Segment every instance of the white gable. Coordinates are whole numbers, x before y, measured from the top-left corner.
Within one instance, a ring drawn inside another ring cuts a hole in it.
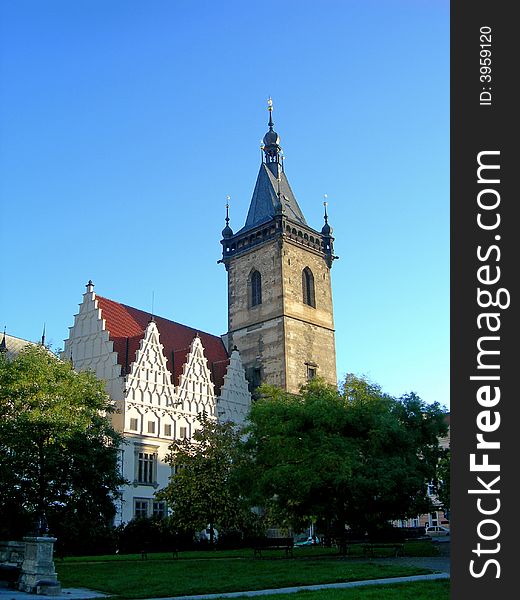
[[[218,417],[220,421],[231,421],[237,425],[244,425],[245,421],[250,409],[251,403],[251,396],[239,352],[236,349],[231,352],[230,360],[221,390],[220,396],[217,400],[217,405]]]
[[[83,296],[83,301],[79,307],[79,313],[75,315],[73,326],[69,328],[69,336],[64,345],[64,349],[61,355],[62,360],[72,360],[75,370],[79,371],[92,370],[98,378],[105,381],[107,392],[114,401],[122,401],[123,389],[123,378],[121,374],[121,368],[117,361],[117,354],[113,349],[113,342],[109,340],[109,333],[106,329],[105,322],[102,318],[95,293],[91,287]]]
[[[136,353],[135,361],[131,365],[130,371],[126,379],[126,400],[157,406],[171,406],[177,403],[174,386],[171,380],[171,375],[167,367],[167,362],[163,352],[163,347],[160,342],[158,329],[155,321],[150,321],[140,342],[140,346]]]
[[[215,404],[216,400],[214,392],[214,388],[201,340],[197,335],[193,340],[183,368],[183,371],[179,379],[179,385],[177,391],[179,399],[182,403],[183,410],[188,413],[195,415],[205,411],[212,416],[216,416]]]

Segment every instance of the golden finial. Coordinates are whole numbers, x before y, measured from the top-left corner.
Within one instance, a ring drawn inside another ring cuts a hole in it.
[[[268,110],[271,112],[273,109],[273,104],[272,99],[270,96],[267,101],[268,106]]]

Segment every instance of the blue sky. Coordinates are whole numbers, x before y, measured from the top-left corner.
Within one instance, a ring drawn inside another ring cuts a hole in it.
[[[280,134],[288,179],[310,226],[322,228],[323,196],[326,192],[339,257],[333,268],[338,377],[350,372],[367,375],[394,396],[413,390],[427,401],[449,405],[449,2],[444,0],[344,0],[263,2],[221,1],[22,0],[0,4],[0,230],[2,245],[0,276],[0,325],[17,337],[38,340],[45,322],[48,341],[61,348],[89,278],[99,294],[142,309],[150,309],[153,295],[156,314],[219,335],[227,329],[226,269],[218,263],[227,194],[231,196],[231,225],[235,231],[243,225],[260,163],[260,141],[267,129],[266,97],[273,96],[275,129]]]

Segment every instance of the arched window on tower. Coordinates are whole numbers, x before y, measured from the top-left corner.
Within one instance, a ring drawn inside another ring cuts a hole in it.
[[[255,270],[251,273],[250,279],[250,283],[251,295],[250,294],[251,302],[251,307],[253,307],[262,304],[262,290],[261,275],[259,271]]]
[[[314,277],[312,272],[307,266],[302,273],[302,280],[303,302],[307,305],[316,308],[315,296],[315,292]]]

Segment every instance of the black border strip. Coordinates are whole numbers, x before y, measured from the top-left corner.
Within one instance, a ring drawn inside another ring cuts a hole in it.
[[[451,427],[452,468],[451,547],[452,599],[497,600],[514,596],[520,567],[517,563],[520,552],[520,498],[515,489],[520,477],[520,400],[515,370],[520,373],[518,312],[520,263],[519,235],[515,214],[520,204],[517,180],[520,170],[520,153],[516,147],[518,138],[518,103],[513,90],[519,72],[518,27],[512,14],[515,4],[507,1],[454,0],[451,5]],[[477,466],[487,461],[500,471],[471,470],[470,463],[472,453]],[[501,449],[477,448],[477,436],[480,432],[487,443],[498,442]],[[479,154],[481,163],[500,167],[496,169],[483,168],[478,178]],[[484,307],[490,297],[501,306]],[[494,388],[500,388],[500,400],[493,406],[498,393]],[[498,315],[494,317],[481,316],[490,313]],[[482,290],[479,305],[478,288]],[[485,379],[470,379],[473,375]]]

